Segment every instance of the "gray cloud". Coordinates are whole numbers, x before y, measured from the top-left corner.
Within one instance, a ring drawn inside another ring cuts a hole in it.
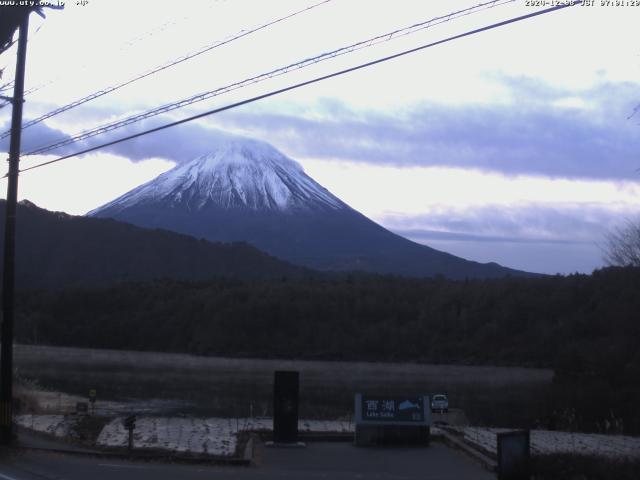
[[[517,207],[499,206],[489,206],[470,208],[463,210],[450,209],[426,214],[407,216],[390,216],[378,219],[386,227],[409,236],[464,241],[538,243],[600,243],[607,232],[621,221],[621,215],[602,206],[592,205],[560,205],[556,207],[548,206],[530,205]]]
[[[284,149],[292,156],[348,160],[403,167],[410,166],[443,166],[481,169],[509,174],[529,174],[559,177],[637,179],[640,162],[640,126],[634,119],[627,120],[640,96],[640,84],[605,84],[576,96],[567,90],[550,88],[539,82],[528,79],[510,78],[507,84],[517,103],[504,105],[448,106],[434,103],[421,105],[401,116],[353,112],[344,107],[330,106],[330,120],[317,120],[273,113],[229,112],[212,121],[218,126],[241,128]],[[553,106],[553,102],[577,96],[592,106],[588,110]]]
[[[494,243],[512,243],[535,244],[562,244],[593,243],[588,241],[576,241],[560,239],[532,238],[525,238],[513,236],[484,235],[423,229],[406,229],[402,230],[394,229],[393,231],[398,234],[409,238],[418,238],[427,241],[433,240],[452,241]]]
[[[123,156],[133,161],[137,161],[155,157],[167,159],[179,163],[190,160],[199,155],[209,152],[220,140],[228,135],[224,132],[194,123],[190,123],[140,137],[104,148],[103,151]],[[155,118],[82,141],[53,150],[47,154],[59,156],[70,154],[93,147],[169,123],[172,119],[164,118]],[[58,141],[69,139],[70,135],[48,126],[43,122],[23,130],[22,147],[22,152],[28,152],[36,148],[52,144]],[[8,153],[9,145],[9,137],[0,141],[0,151]],[[5,125],[0,127],[3,131],[10,126]]]
[[[60,140],[70,138],[67,134],[62,131],[50,127],[43,123],[39,123],[23,131],[21,142],[21,152],[27,152],[42,146],[51,144]],[[10,136],[0,140],[0,152],[5,153],[9,152],[10,142]],[[77,147],[63,147],[55,152],[62,155],[75,150]],[[4,132],[10,128],[10,124],[6,123],[5,125],[0,124],[0,131]]]
[[[319,102],[313,118],[269,112],[262,104],[258,110],[247,108],[229,111],[206,119],[205,123],[190,123],[134,139],[105,149],[135,161],[156,156],[180,163],[212,150],[223,133],[215,129],[241,131],[247,135],[263,139],[294,158],[310,157],[331,160],[347,160],[373,164],[403,167],[416,166],[442,166],[479,169],[510,174],[529,174],[556,177],[629,179],[637,181],[640,164],[640,121],[635,117],[628,121],[640,95],[640,85],[628,83],[604,83],[585,91],[553,88],[538,80],[524,77],[496,76],[497,80],[506,86],[515,103],[453,106],[436,103],[421,104],[402,114],[356,111],[337,101],[329,99]],[[170,118],[157,117],[134,125],[57,150],[55,154],[63,155],[146,130],[170,122]],[[65,137],[65,133],[40,124],[24,131],[23,151]],[[555,102],[576,97],[592,105],[588,110],[553,106]],[[77,120],[106,112],[85,109],[67,113]],[[9,148],[5,139],[0,148]]]
[[[453,209],[415,216],[399,216],[378,219],[385,227],[414,241],[467,258],[483,261],[493,261],[514,268],[545,273],[571,273],[577,271],[587,273],[604,265],[602,248],[607,231],[624,221],[620,213],[611,211],[601,206],[563,206],[555,207],[530,205],[526,207],[482,207],[470,208],[462,211]]]
[[[191,160],[195,157],[211,151],[219,141],[227,135],[222,131],[206,127],[196,123],[187,123],[108,147],[104,150],[129,158],[134,161],[155,157],[162,158],[180,163]],[[145,131],[171,122],[171,119],[155,118],[131,126],[91,140],[91,143],[102,143]]]

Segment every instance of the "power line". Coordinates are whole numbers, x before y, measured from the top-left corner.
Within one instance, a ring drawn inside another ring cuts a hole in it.
[[[13,86],[14,82],[13,80],[8,81],[8,82],[1,85],[0,86],[0,92],[5,91],[11,90]],[[0,69],[1,72],[4,69]]]
[[[24,172],[45,166],[107,147],[162,130],[225,111],[290,91],[349,73],[395,59],[442,44],[514,23],[573,6],[581,5],[582,0],[577,0],[572,4],[563,4],[528,14],[516,17],[475,29],[437,41],[423,45],[339,71],[311,79],[231,104],[211,110],[125,137],[51,160],[20,170],[20,172]]]
[[[242,30],[236,34],[223,40],[217,41],[181,56],[175,59],[153,68],[122,82],[114,84],[96,92],[90,94],[38,117],[23,124],[22,128],[23,130],[38,123],[83,104],[120,89],[135,82],[196,57],[214,49],[267,28],[332,1],[333,0],[323,0],[312,5],[247,30]],[[11,131],[5,131],[0,135],[0,139],[7,137]]]
[[[10,91],[13,89],[15,81],[12,79],[7,82],[1,85],[0,86],[0,93],[4,91]],[[34,38],[36,38],[41,29],[44,24],[40,24],[36,29],[33,35],[28,39],[28,43],[32,42]],[[4,54],[11,49],[11,47],[18,41],[15,38],[1,54]],[[12,104],[10,100],[3,99],[3,103],[0,103],[0,109],[6,106]],[[28,94],[36,90],[37,89],[32,88],[27,90],[23,93],[23,97]],[[1,73],[10,66],[10,62],[0,68],[0,73]],[[4,138],[9,135],[0,137],[0,139]],[[10,131],[7,132],[10,134]]]
[[[137,114],[128,117],[114,122],[81,132],[73,136],[62,139],[55,143],[39,147],[25,154],[25,156],[40,154],[123,127],[155,116],[199,102],[285,74],[295,70],[299,70],[320,62],[334,58],[420,31],[451,20],[476,13],[482,10],[513,2],[517,0],[492,0],[478,5],[437,17],[406,27],[398,29],[328,52],[282,67],[221,87],[211,90]]]
[[[122,51],[134,45],[134,44],[154,36],[159,32],[166,30],[168,26],[174,25],[190,18],[192,16],[188,15],[180,18],[175,18],[165,22],[163,24],[159,25],[140,35],[131,38],[120,44],[117,51]],[[24,91],[24,96],[27,96],[33,93],[58,82],[58,81],[65,76],[58,76],[58,77],[42,82]],[[79,69],[84,70],[88,68],[87,64],[83,64]],[[214,3],[210,3],[203,8],[211,8]],[[41,28],[42,24],[38,29],[39,30]],[[10,82],[12,85],[13,81]]]
[[[167,28],[171,26],[176,25],[186,20],[190,20],[194,15],[190,14],[188,15],[184,15],[179,18],[173,18],[159,25],[140,35],[138,35],[124,42],[121,49],[125,47],[131,46],[141,41],[154,36],[159,32],[164,32]],[[197,15],[203,15],[202,10],[206,9],[210,9],[214,6],[214,2],[210,2],[202,8],[197,11]]]
[[[321,5],[332,0],[324,0],[320,2],[269,22],[247,30],[241,30],[239,33],[225,39],[207,45],[189,53],[139,74],[123,82],[107,87],[47,113],[37,118],[25,123],[22,128],[24,129],[90,101],[124,87],[130,84],[188,60],[221,46],[283,21]],[[49,84],[45,84],[31,89],[24,94],[32,93]],[[9,135],[10,131],[5,131],[0,135],[0,139],[4,138]],[[163,28],[168,24],[173,22],[168,22],[161,27]]]

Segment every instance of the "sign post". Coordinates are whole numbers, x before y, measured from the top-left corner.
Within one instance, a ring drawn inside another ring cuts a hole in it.
[[[133,449],[133,432],[135,428],[136,416],[134,415],[130,415],[123,420],[123,425],[128,431],[128,452],[130,456]]]
[[[95,412],[95,404],[97,396],[97,391],[94,389],[90,389],[89,392],[89,400],[91,404],[91,409],[93,415]]]
[[[79,415],[87,414],[88,412],[88,404],[85,402],[77,402],[76,405],[76,414]]]

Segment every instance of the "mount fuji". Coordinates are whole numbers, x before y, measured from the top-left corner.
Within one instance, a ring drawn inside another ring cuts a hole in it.
[[[492,263],[484,264],[463,259],[408,240],[387,230],[350,207],[307,175],[299,164],[264,142],[240,137],[228,137],[211,152],[180,165],[87,214],[96,217],[109,217],[144,227],[166,229],[214,241],[245,241],[270,254],[294,263],[322,270],[355,270],[416,276],[433,276],[439,274],[456,279],[530,275]]]

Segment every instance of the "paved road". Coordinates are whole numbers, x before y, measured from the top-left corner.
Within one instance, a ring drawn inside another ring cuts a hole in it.
[[[494,480],[495,476],[461,453],[451,449],[438,442],[432,442],[428,448],[356,448],[350,444],[340,443],[309,443],[306,449],[287,450],[258,447],[255,453],[255,460],[259,469],[276,474],[273,478],[348,479],[368,479],[385,480],[389,479],[454,480]]]
[[[410,480],[414,479],[431,480],[494,480],[494,476],[460,453],[434,441],[428,449],[413,448],[365,449],[342,443],[311,443],[304,449],[290,449],[257,447],[255,453],[256,466],[247,467],[221,467],[198,465],[169,464],[154,462],[131,462],[91,457],[64,455],[30,451],[16,452],[0,456],[0,480],[157,480],[172,479],[197,480],[206,479],[229,480],[339,479]]]

